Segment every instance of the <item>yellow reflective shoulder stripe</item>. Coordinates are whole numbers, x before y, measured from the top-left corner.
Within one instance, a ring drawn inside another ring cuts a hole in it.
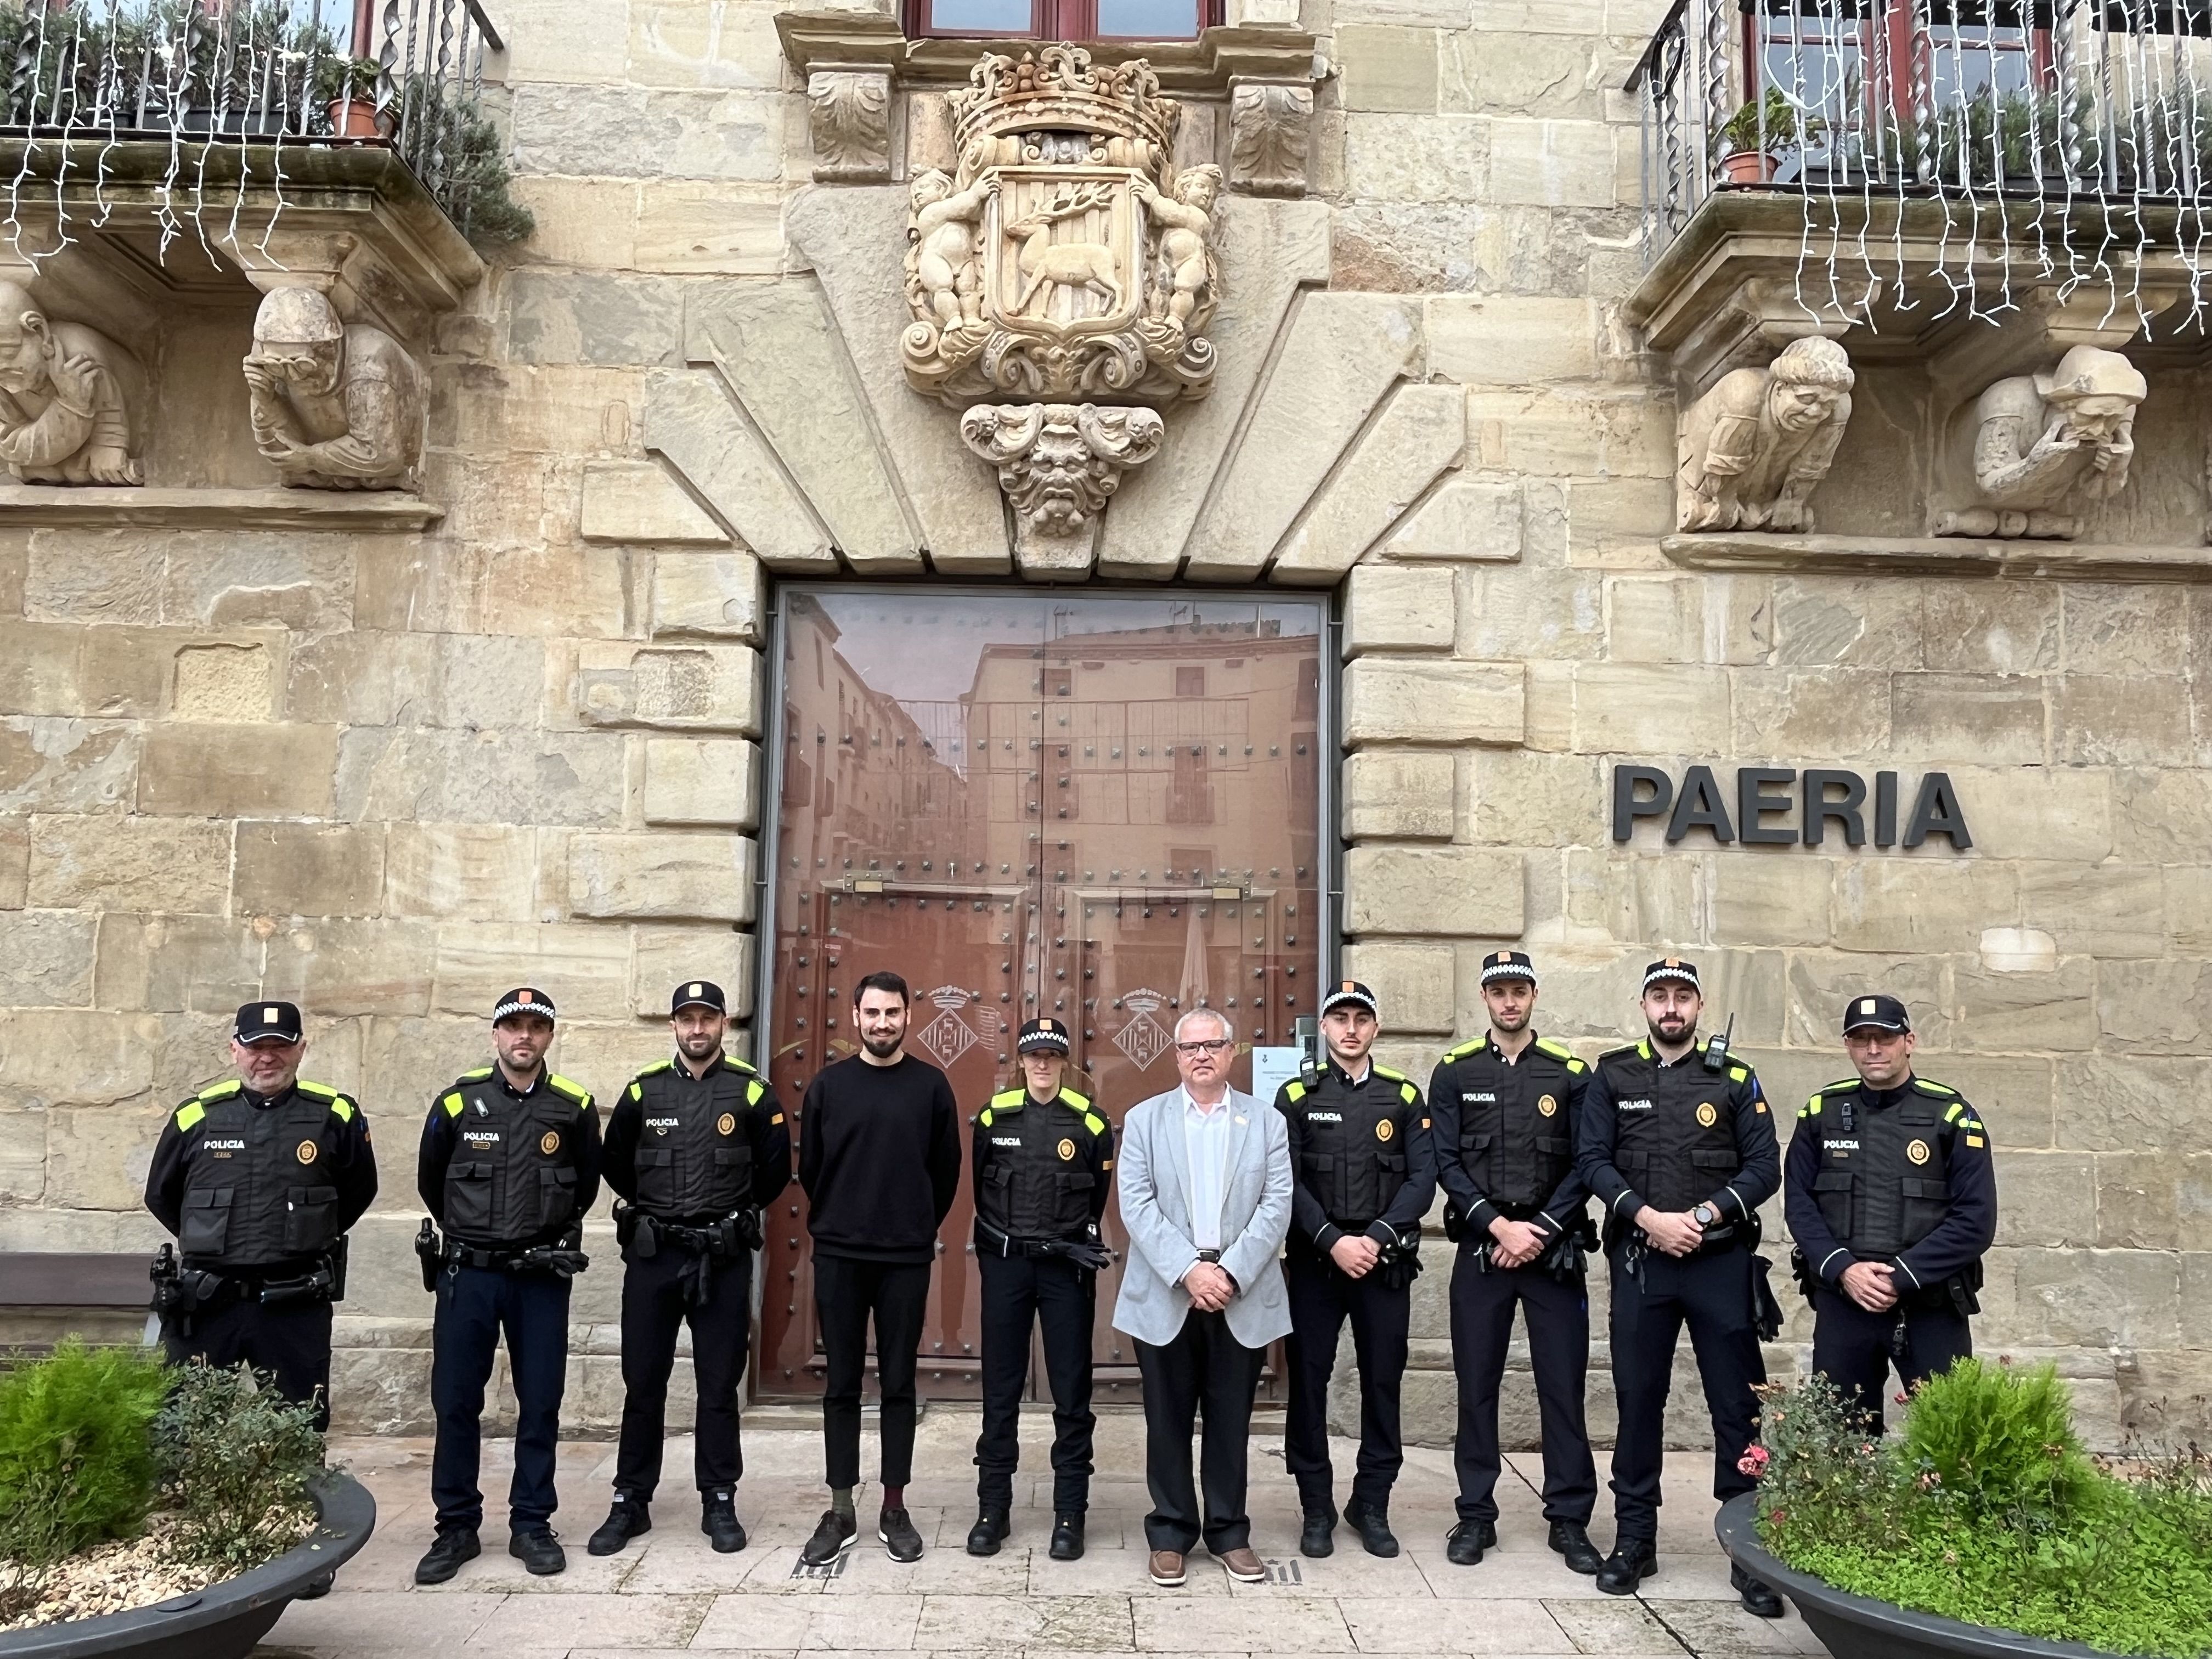
[[[1589,1063],[1577,1057],[1570,1059],[1566,1063],[1571,1075],[1580,1075],[1589,1072],[1590,1068]]]
[[[1748,1080],[1751,1075],[1747,1068],[1731,1066],[1729,1070],[1729,1075],[1732,1082],[1741,1083]]]
[[[1084,1114],[1084,1121],[1087,1129],[1094,1137],[1102,1136],[1106,1133],[1108,1126],[1104,1119],[1095,1114],[1086,1110]]]
[[[1306,1092],[1303,1080],[1291,1080],[1286,1085],[1286,1092],[1289,1099],[1294,1103],[1303,1099]]]
[[[1948,1123],[1957,1123],[1964,1115],[1964,1108],[1962,1104],[1954,1103],[1946,1111],[1944,1121]]]
[[[987,1106],[979,1115],[978,1121],[981,1127],[988,1128],[994,1121],[994,1106]]]
[[[299,1091],[313,1097],[328,1100],[337,1098],[338,1091],[328,1086],[303,1079],[295,1079],[295,1086]]]
[[[1822,1109],[1823,1097],[1821,1094],[1817,1093],[1809,1097],[1806,1104],[1801,1110],[1799,1115],[1801,1119],[1820,1116]]]
[[[641,1085],[637,1082],[634,1080],[627,1091],[630,1101],[641,1103]]]
[[[1025,1097],[1025,1091],[1017,1090],[1001,1091],[992,1097],[988,1104],[993,1107],[1014,1107]]]
[[[205,1109],[198,1101],[195,1100],[180,1107],[175,1114],[176,1127],[180,1133],[187,1133],[205,1117]]]
[[[1377,1074],[1388,1079],[1401,1081],[1405,1079],[1405,1073],[1377,1063],[1373,1068]]]
[[[234,1079],[211,1085],[199,1093],[195,1098],[201,1103],[213,1103],[233,1097],[241,1091],[242,1085]]]
[[[352,1103],[341,1097],[331,1101],[331,1111],[343,1122],[351,1122],[355,1115],[355,1108]]]
[[[647,1066],[639,1075],[646,1076],[672,1070],[674,1062],[671,1060],[665,1060]]]
[[[766,1092],[765,1086],[756,1079],[748,1083],[747,1099],[749,1105],[757,1105]]]
[[[1078,1110],[1087,1113],[1092,1103],[1089,1097],[1079,1092],[1070,1090],[1062,1090],[1061,1094],[1063,1098]]]
[[[1481,1049],[1486,1042],[1486,1037],[1478,1037],[1448,1051],[1443,1057],[1445,1063],[1455,1062]]]
[[[588,1109],[592,1104],[591,1095],[580,1085],[559,1074],[549,1073],[547,1080],[551,1086],[579,1105],[580,1109]]]
[[[459,1080],[466,1082],[480,1081],[489,1078],[493,1073],[493,1066],[483,1066],[463,1073]]]
[[[441,1103],[448,1115],[459,1117],[464,1110],[464,1100],[458,1091],[445,1096]]]
[[[1419,1091],[1410,1082],[1401,1081],[1401,1091],[1402,1100],[1408,1104],[1413,1104],[1419,1098]]]
[[[1539,1051],[1557,1059],[1566,1060],[1573,1058],[1571,1051],[1564,1045],[1552,1039],[1539,1037],[1534,1043]]]

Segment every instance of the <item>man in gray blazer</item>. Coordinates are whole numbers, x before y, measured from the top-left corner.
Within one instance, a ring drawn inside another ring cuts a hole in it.
[[[1246,1500],[1249,1425],[1267,1345],[1290,1332],[1292,1322],[1277,1256],[1291,1223],[1293,1182],[1285,1123],[1279,1112],[1229,1085],[1234,1029],[1217,1011],[1199,1008],[1183,1015],[1174,1032],[1181,1086],[1135,1106],[1125,1119],[1121,1152],[1121,1212],[1130,1243],[1113,1324],[1136,1340],[1147,1423],[1147,1480],[1153,1507],[1146,1522],[1152,1581],[1171,1588],[1185,1582],[1185,1558],[1200,1540],[1235,1579],[1259,1583],[1266,1571],[1250,1545]],[[1194,1486],[1190,1438],[1201,1406],[1204,1421],[1200,1474],[1204,1502]]]

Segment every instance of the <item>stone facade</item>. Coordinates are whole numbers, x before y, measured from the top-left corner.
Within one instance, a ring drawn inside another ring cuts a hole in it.
[[[1620,91],[1662,0],[1231,0],[1231,25],[1311,32],[1330,73],[1316,86],[1250,82],[1246,125],[1311,120],[1237,147],[1224,80],[1204,153],[1226,167],[1216,381],[1108,507],[1096,557],[1103,576],[1331,586],[1343,595],[1344,966],[1382,991],[1390,1060],[1424,1077],[1447,1040],[1480,1030],[1479,954],[1521,943],[1545,972],[1540,1026],[1589,1054],[1635,1031],[1636,971],[1660,946],[1692,955],[1783,1113],[1845,1066],[1833,1027],[1846,996],[1877,986],[1906,998],[1921,1024],[1922,1068],[1976,1101],[1996,1145],[2004,1212],[1978,1332],[1987,1348],[2059,1360],[2102,1443],[2129,1431],[2212,1430],[2212,1115],[2191,1088],[2212,1047],[2212,586],[2117,574],[1706,568],[1675,559],[1676,385],[1621,314],[1639,274],[1635,110]],[[335,1390],[343,1425],[417,1429],[426,1421],[427,1320],[413,1256],[412,1145],[432,1090],[483,1054],[489,997],[509,983],[544,983],[564,1014],[554,1063],[604,1095],[666,1048],[661,999],[680,974],[751,984],[768,583],[775,574],[984,577],[1013,568],[996,483],[946,412],[900,380],[897,267],[911,168],[931,158],[932,95],[795,67],[767,4],[507,2],[503,119],[537,230],[434,326],[418,495],[441,515],[149,528],[0,501],[0,1249],[128,1249],[160,1237],[137,1199],[163,1112],[221,1068],[224,1013],[246,996],[295,996],[310,1012],[309,1075],[360,1094],[377,1133],[385,1192],[357,1242]],[[1613,763],[1948,770],[1973,826],[1971,852],[1609,840]],[[571,1413],[604,1427],[619,1407],[611,1249],[578,1291]],[[1419,1431],[1449,1433],[1442,1252],[1418,1286]],[[1809,1325],[1796,1297],[1776,1365],[1800,1364]],[[1846,447],[1826,490],[1879,491]],[[2196,411],[2162,384],[2168,447]],[[1600,1352],[1592,1418],[1610,1421]]]

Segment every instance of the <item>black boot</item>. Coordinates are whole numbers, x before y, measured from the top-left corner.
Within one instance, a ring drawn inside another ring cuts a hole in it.
[[[1006,1505],[986,1504],[980,1507],[977,1518],[967,1537],[966,1552],[972,1556],[983,1557],[995,1555],[1010,1531],[1010,1512]]]
[[[1568,1522],[1556,1522],[1551,1525],[1548,1540],[1550,1548],[1564,1556],[1565,1564],[1571,1571],[1586,1576],[1595,1574],[1603,1564],[1603,1558],[1589,1540],[1584,1525]]]
[[[439,1531],[432,1547],[421,1559],[415,1571],[415,1582],[421,1586],[446,1583],[454,1577],[461,1565],[477,1557],[482,1553],[477,1532],[472,1528]]]
[[[1618,1539],[1613,1553],[1601,1565],[1595,1576],[1596,1588],[1604,1593],[1615,1595],[1634,1595],[1641,1581],[1656,1573],[1656,1549],[1651,1540],[1637,1539]]]
[[[1364,1549],[1371,1555],[1382,1558],[1395,1558],[1400,1552],[1399,1543],[1389,1527],[1386,1511],[1355,1500],[1346,1506],[1343,1519],[1358,1533]]]
[[[1453,1565],[1470,1565],[1480,1563],[1486,1549],[1497,1547],[1497,1537],[1494,1522],[1468,1520],[1458,1522],[1447,1537],[1447,1559]]]
[[[1762,1619],[1781,1619],[1784,1613],[1784,1604],[1780,1596],[1771,1587],[1749,1575],[1740,1566],[1732,1565],[1730,1577],[1732,1587],[1737,1590],[1745,1610]]]
[[[1334,1553],[1333,1532],[1337,1517],[1333,1509],[1310,1510],[1305,1511],[1299,1547],[1302,1554],[1310,1558],[1325,1558]]]
[[[1048,1550],[1050,1559],[1071,1561],[1080,1559],[1085,1552],[1085,1517],[1082,1512],[1063,1512],[1056,1516]]]
[[[619,1553],[630,1540],[649,1531],[652,1526],[647,1504],[617,1492],[606,1519],[587,1540],[587,1553],[593,1557],[603,1557]]]
[[[530,1530],[513,1533],[507,1550],[510,1555],[522,1560],[529,1575],[544,1577],[559,1574],[566,1569],[565,1553],[551,1528],[542,1524]]]
[[[744,1550],[748,1541],[746,1532],[735,1513],[733,1492],[728,1489],[714,1489],[703,1495],[701,1529],[709,1539],[714,1553],[729,1553]]]

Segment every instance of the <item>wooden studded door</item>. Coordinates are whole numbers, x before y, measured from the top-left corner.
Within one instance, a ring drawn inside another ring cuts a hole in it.
[[[822,1065],[853,1052],[851,986],[865,972],[893,968],[915,988],[908,1048],[946,1069],[967,1118],[997,1089],[1017,1083],[1013,1036],[1024,1019],[1054,1013],[1076,1033],[1071,1082],[1117,1125],[1132,1105],[1177,1083],[1170,1034],[1182,1012],[1206,1005],[1232,1020],[1241,1045],[1234,1079],[1249,1087],[1252,1045],[1285,1045],[1312,1001],[1323,952],[1322,607],[1309,602],[1186,596],[789,589],[779,605],[777,782],[768,926],[769,1025],[756,1044],[788,1107]],[[769,1226],[755,1376],[762,1396],[820,1392],[803,1195],[793,1187]],[[967,1180],[943,1230],[921,1366],[924,1392],[942,1398],[973,1395],[977,1342],[971,1206]],[[1110,1324],[1119,1267],[1101,1276],[1096,1348],[1101,1401],[1137,1397],[1133,1348]],[[1116,1208],[1109,1207],[1104,1231],[1117,1253],[1127,1247]]]

